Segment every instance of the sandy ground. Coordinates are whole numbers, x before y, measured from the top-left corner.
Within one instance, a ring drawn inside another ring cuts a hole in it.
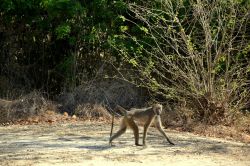
[[[172,141],[177,144],[174,146],[169,145],[159,133],[152,126],[149,130],[148,139],[148,147],[139,147],[133,145],[134,141],[132,132],[129,130],[114,142],[114,146],[110,147],[108,144],[110,126],[108,125],[96,122],[75,122],[75,123],[35,125],[30,125],[24,126],[16,125],[4,127],[0,127],[0,165],[6,166],[25,165],[25,166],[32,165],[40,166],[51,165],[79,165],[100,166],[147,165],[181,165],[204,166],[223,165],[228,166],[232,165],[237,166],[243,165],[250,166],[250,145],[236,142],[228,141],[221,139],[202,137],[188,133],[165,130]],[[115,126],[114,130],[118,130],[118,126]]]

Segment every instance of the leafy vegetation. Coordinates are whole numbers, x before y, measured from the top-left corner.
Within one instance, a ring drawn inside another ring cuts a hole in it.
[[[169,0],[163,2],[155,1],[145,4],[130,3],[128,8],[131,13],[127,20],[132,23],[136,27],[143,33],[143,37],[138,37],[138,32],[124,32],[124,35],[128,42],[134,43],[132,47],[115,40],[112,44],[123,56],[123,60],[132,65],[140,75],[138,83],[138,77],[128,77],[129,81],[134,82],[140,86],[145,87],[164,98],[173,100],[183,106],[192,110],[194,118],[207,123],[217,123],[236,115],[239,110],[245,109],[249,104],[250,90],[249,85],[250,51],[243,51],[248,49],[250,43],[249,36],[249,1],[187,1],[177,0],[173,1]]]
[[[150,1],[134,0],[127,1],[119,0],[2,0],[0,6],[0,98],[13,98],[32,91],[35,89],[44,92],[51,98],[61,93],[70,91],[90,80],[97,78],[119,78],[132,83],[141,88],[146,88],[152,96],[152,100],[174,103],[182,108],[187,108],[193,112],[192,117],[200,121],[208,123],[217,123],[236,115],[243,110],[249,110],[250,91],[249,87],[250,71],[250,0],[224,0],[220,1],[182,0]]]

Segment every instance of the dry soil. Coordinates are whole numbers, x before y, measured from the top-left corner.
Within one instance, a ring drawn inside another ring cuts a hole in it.
[[[72,122],[63,124],[23,125],[0,126],[0,165],[7,166],[24,165],[26,166],[30,165],[43,166],[51,165],[55,166],[60,165],[76,165],[103,166],[146,165],[173,165],[212,166],[217,165],[224,166],[238,166],[242,165],[246,166],[250,166],[250,145],[247,144],[208,137],[202,137],[189,133],[165,130],[167,134],[176,145],[174,146],[169,145],[159,133],[152,126],[149,130],[148,139],[148,147],[139,147],[133,145],[134,141],[132,132],[129,130],[114,142],[114,146],[110,147],[108,143],[110,128],[108,124],[97,122]],[[115,126],[114,130],[118,130],[118,126]]]

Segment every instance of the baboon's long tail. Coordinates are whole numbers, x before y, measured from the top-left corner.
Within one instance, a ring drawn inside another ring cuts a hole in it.
[[[119,110],[123,115],[123,116],[127,115],[127,110],[119,105],[117,105],[116,108],[116,110]]]
[[[118,114],[113,110],[112,111],[112,119],[111,126],[110,135],[110,139],[111,139],[113,132],[114,123],[114,119],[115,115],[118,116],[122,116]],[[118,105],[117,105],[115,109],[116,111],[119,110],[123,115],[124,116],[128,115],[127,114],[127,110],[122,107]],[[111,141],[110,144],[111,146]]]
[[[111,137],[113,132],[114,120],[114,115],[113,113],[112,118],[111,128],[110,135],[110,139]]]

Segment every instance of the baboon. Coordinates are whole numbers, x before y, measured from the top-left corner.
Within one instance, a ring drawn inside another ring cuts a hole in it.
[[[169,144],[174,145],[170,140],[165,133],[162,128],[162,125],[160,115],[162,111],[162,105],[160,104],[155,104],[151,106],[153,107],[143,108],[141,109],[133,108],[129,111],[120,106],[117,106],[116,109],[117,110],[121,111],[123,113],[123,117],[121,121],[120,128],[117,133],[110,137],[109,144],[112,145],[112,141],[122,135],[126,131],[127,127],[130,127],[133,131],[135,139],[135,145],[138,146],[142,146],[139,142],[139,132],[138,125],[134,122],[136,121],[143,124],[144,125],[143,140],[143,146],[146,146],[146,142],[147,132],[149,127],[154,120],[156,127],[162,135],[166,138],[169,143]]]

